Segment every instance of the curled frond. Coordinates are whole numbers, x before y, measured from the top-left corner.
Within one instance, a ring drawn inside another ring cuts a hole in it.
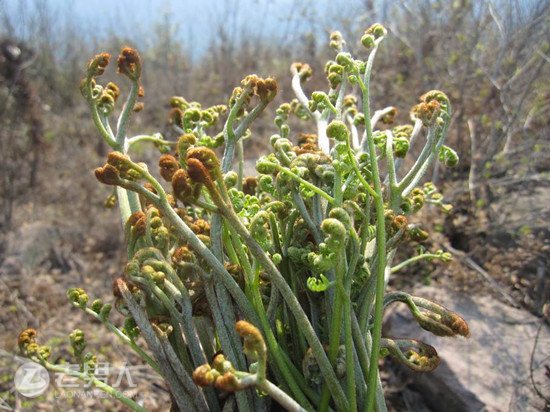
[[[255,360],[258,360],[262,358],[265,359],[267,348],[263,337],[259,329],[247,321],[241,320],[236,323],[236,330],[239,335],[243,338],[244,344],[244,350],[245,354]]]
[[[408,339],[389,339],[381,338],[381,347],[387,350],[392,357],[413,370],[419,372],[429,372],[434,370],[439,365],[440,359],[435,348],[418,340]]]
[[[320,273],[319,278],[313,277],[309,277],[306,282],[308,289],[314,292],[323,292],[327,290],[331,285],[331,283],[327,277]]]
[[[296,62],[291,65],[291,71],[292,75],[297,75],[299,76],[301,81],[305,81],[309,79],[311,77],[313,73],[312,69],[308,64],[297,62]]]
[[[220,162],[216,154],[213,150],[203,147],[192,147],[187,150],[187,154],[186,154],[188,165],[191,158],[199,161],[207,171],[211,174],[214,179],[222,178],[221,171],[221,167]]]
[[[102,75],[104,73],[105,69],[109,63],[111,55],[108,53],[103,53],[96,55],[92,58],[88,64],[87,73],[87,77],[91,79],[91,78]]]
[[[130,47],[124,47],[121,51],[117,59],[117,68],[119,73],[127,76],[131,79],[135,81],[139,80],[141,73],[141,62],[140,57],[137,51]]]

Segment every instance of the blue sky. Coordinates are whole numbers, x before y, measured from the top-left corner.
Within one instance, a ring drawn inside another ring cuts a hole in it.
[[[21,16],[38,6],[45,5],[60,22],[69,19],[82,33],[94,33],[96,38],[98,33],[107,29],[131,40],[137,35],[140,42],[147,40],[148,32],[168,14],[173,20],[177,36],[192,55],[197,58],[216,35],[221,24],[230,33],[240,33],[244,31],[253,36],[272,37],[281,41],[292,41],[294,37],[309,31],[318,31],[322,28],[336,29],[337,24],[331,22],[332,17],[344,14],[356,15],[356,11],[363,10],[361,0],[305,0],[299,1],[283,0],[156,0],[0,0],[0,7],[4,8],[12,21],[22,20],[15,29],[23,32],[30,23]],[[135,26],[140,28],[136,34]]]

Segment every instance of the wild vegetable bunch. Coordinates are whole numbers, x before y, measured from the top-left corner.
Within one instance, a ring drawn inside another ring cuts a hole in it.
[[[171,98],[170,121],[179,138],[174,142],[159,134],[126,137],[127,124],[133,112],[141,109],[141,61],[135,49],[124,48],[117,60],[118,71],[130,80],[131,88],[113,131],[110,120],[119,100],[119,88],[113,83],[101,85],[98,79],[109,63],[109,54],[99,54],[91,60],[81,87],[101,136],[113,148],[105,165],[94,171],[99,182],[114,186],[126,236],[128,261],[121,277],[114,281],[114,307],[127,318],[122,326],[110,321],[111,304],[91,300],[82,288],[68,291],[69,301],[100,321],[164,378],[176,410],[267,410],[277,403],[289,410],[386,410],[378,369],[380,356],[390,356],[419,372],[432,371],[440,362],[435,348],[416,340],[381,338],[383,310],[393,302],[405,302],[421,327],[439,336],[469,336],[468,326],[460,316],[435,303],[400,292],[384,294],[390,274],[419,259],[449,261],[452,257],[443,251],[423,252],[397,264],[393,261],[398,247],[407,242],[423,242],[429,235],[409,218],[428,203],[449,210],[433,183],[419,184],[427,169],[438,160],[451,167],[459,161],[455,152],[443,144],[451,117],[451,107],[446,94],[435,90],[425,93],[411,111],[411,124],[394,125],[395,107],[370,112],[369,89],[373,59],[387,31],[378,23],[367,30],[361,40],[369,58],[357,60],[344,50],[345,43],[338,31],[331,35],[330,44],[337,56],[324,67],[330,91],[314,91],[309,98],[301,87],[313,74],[308,64],[294,63],[291,69],[295,99],[278,107],[275,122],[278,132],[270,137],[272,152],[257,161],[257,177],[243,177],[243,139],[250,137],[250,125],[274,98],[278,89],[274,79],[248,75],[224,105],[205,108],[180,96]],[[94,355],[84,353],[85,340],[78,330],[70,338],[82,368],[78,376],[115,395],[135,411],[144,408],[94,378]],[[147,165],[131,158],[133,144],[149,140],[162,152],[158,164],[161,180],[156,179]],[[63,367],[48,363],[48,349],[36,344],[35,333],[29,329],[20,336],[22,350],[51,369]],[[313,134],[292,134],[289,120],[294,117],[314,124]],[[409,150],[413,144],[424,146],[408,170],[402,170]],[[221,161],[214,149],[224,147]],[[236,156],[237,171],[232,170]]]

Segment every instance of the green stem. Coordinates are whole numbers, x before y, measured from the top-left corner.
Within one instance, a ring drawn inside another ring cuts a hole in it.
[[[91,84],[88,86],[90,95],[88,101],[92,116],[92,119],[96,127],[100,133],[105,142],[114,150],[120,150],[121,148],[118,144],[115,137],[110,130],[108,130],[102,121],[95,101],[91,97]]]
[[[343,200],[342,181],[342,177],[339,172],[336,170],[334,172],[334,185],[333,183],[334,196],[335,202],[334,203],[335,207],[340,207],[342,204]]]
[[[90,308],[86,307],[84,311],[102,323],[124,343],[136,352],[142,360],[143,360],[153,369],[161,376],[161,372],[155,360],[154,360],[142,349],[131,339],[107,319],[102,318],[99,314],[95,312]]]
[[[267,380],[263,380],[257,384],[258,389],[266,393],[288,411],[291,412],[304,412],[307,410],[303,408],[283,391],[271,382]]]
[[[444,127],[435,131],[436,135],[431,145],[429,155],[426,160],[422,163],[416,173],[411,178],[408,184],[405,183],[406,179],[405,179],[400,183],[399,188],[401,192],[401,196],[407,196],[417,185],[420,180],[426,172],[428,168],[433,162],[436,159],[440,149],[444,142],[444,138],[448,124],[447,122]]]
[[[211,213],[219,213],[219,212],[216,206],[209,203],[205,201],[198,199],[193,201],[193,204]]]
[[[188,388],[191,399],[197,411],[209,410],[204,394],[194,383],[191,377],[181,364],[177,355],[167,336],[165,335],[159,335],[159,340],[169,363],[183,387]]]
[[[389,189],[390,207],[395,210],[399,205],[400,200],[401,202],[401,197],[397,189],[397,184],[395,164],[393,153],[393,134],[389,130],[385,132],[387,137],[385,151],[387,164],[389,184]]]
[[[309,109],[309,100],[305,94],[302,88],[301,83],[301,79],[299,73],[293,71],[293,75],[292,79],[291,84],[293,91],[297,98],[300,103],[310,116],[317,121],[322,116],[318,111],[312,112]]]
[[[386,239],[384,209],[378,166],[375,157],[371,157],[371,164],[373,171],[374,184],[378,197],[374,199],[376,215],[376,226],[377,230],[376,239],[377,262],[376,271],[374,275],[376,280],[376,286],[374,316],[373,341],[373,348],[371,354],[367,396],[367,410],[372,411],[374,406],[375,392],[375,387],[378,376],[378,362],[382,324],[382,307],[385,283],[384,279],[386,256]],[[374,154],[374,143],[372,139],[369,139],[369,151]]]
[[[137,100],[139,88],[138,80],[131,80],[131,86],[129,94],[123,108],[118,120],[117,125],[116,142],[119,147],[125,147],[126,139],[126,132],[129,120],[134,108],[135,104]]]
[[[137,277],[130,278],[135,282],[142,285],[147,288],[149,292],[155,295],[161,302],[164,309],[167,309],[171,319],[171,324],[174,328],[174,334],[177,340],[183,346],[177,348],[180,356],[179,357],[180,362],[184,365],[187,370],[193,370],[193,365],[187,351],[187,346],[181,338],[183,334],[179,320],[181,316],[180,315],[174,304],[162,290],[155,284],[153,282],[143,278]]]
[[[229,222],[234,228],[240,237],[248,247],[252,255],[256,257],[259,262],[269,275],[272,282],[279,290],[288,306],[295,318],[302,333],[308,342],[318,363],[320,370],[328,385],[338,407],[343,410],[348,410],[349,404],[335,374],[331,364],[326,355],[322,345],[297,298],[277,268],[265,253],[261,247],[252,237],[240,220],[240,219],[230,207],[226,206],[222,212]]]
[[[319,229],[315,224],[307,208],[303,199],[295,188],[292,188],[291,191],[292,198],[299,213],[310,230],[317,244],[322,243],[322,236]]]
[[[211,264],[222,267],[217,270],[223,269],[227,274],[222,276],[227,280],[224,283],[225,291],[219,283],[215,283],[214,287],[217,292],[210,297],[216,298],[219,304],[220,314],[223,321],[222,323],[226,329],[224,335],[231,342],[231,346],[227,349],[240,347],[240,343],[233,328],[228,326],[234,324],[235,319],[234,312],[228,293],[232,295],[236,302],[239,303],[234,294],[238,294],[246,298],[240,302],[247,305],[253,313],[254,312],[245,295],[232,278],[228,280],[227,275],[229,275],[222,264],[223,260],[221,218],[218,214],[214,214],[212,220],[212,226],[211,230],[212,242],[212,252],[206,248],[205,253],[211,254],[215,259],[210,260]],[[240,130],[235,132],[233,125],[241,108],[245,103],[250,92],[250,88],[247,85],[242,91],[236,102],[231,108],[223,128],[224,139],[226,144],[222,161],[222,173],[227,173],[232,167],[235,149],[235,144],[240,138],[244,132]],[[237,394],[237,400],[240,408],[245,402],[249,403],[254,401],[250,397],[248,392]],[[238,365],[245,361],[240,352],[233,352],[234,360],[238,360]],[[225,199],[228,199],[226,187],[223,182],[219,182],[221,192]],[[251,318],[247,316],[250,321],[255,322],[259,321],[258,317]],[[232,285],[230,289],[227,285],[230,281]],[[242,177],[238,182],[242,185]]]
[[[372,128],[370,110],[370,80],[374,59],[378,50],[378,46],[383,39],[383,36],[376,41],[373,49],[370,53],[366,65],[364,78],[358,77],[358,83],[363,96],[363,110],[365,117],[365,138],[361,143],[361,150],[364,152],[370,151],[368,141],[372,139]]]
[[[191,394],[196,390],[196,386],[183,385],[174,371],[158,337],[152,327],[145,311],[135,299],[124,281],[117,282],[118,289],[122,295],[134,320],[139,327],[141,333],[157,360],[163,376],[166,381],[170,391],[174,397],[176,404],[180,409],[187,410],[193,403]]]
[[[266,337],[271,356],[275,359],[275,363],[283,376],[287,384],[299,403],[310,410],[313,409],[308,400],[302,392],[288,369],[286,364],[280,353],[280,348],[273,333],[269,323],[261,297],[259,289],[259,282],[256,280],[242,244],[238,242],[238,238],[234,229],[230,227],[229,230],[232,242],[249,283],[251,298],[253,304],[259,317],[265,337]]]
[[[235,341],[228,331],[229,325],[226,324],[222,315],[222,311],[219,304],[219,300],[216,295],[214,288],[212,284],[213,278],[206,278],[206,273],[199,270],[205,280],[205,292],[212,315],[219,340],[230,361],[236,365],[245,362],[241,362],[242,353],[238,351],[236,347],[239,343]],[[248,391],[244,391],[236,394],[237,405],[244,410],[250,409],[254,403]]]
[[[226,285],[215,282],[209,293],[209,299],[217,311],[216,327],[224,348],[228,357],[236,366],[243,368],[245,364],[241,343],[233,327],[236,321],[234,308],[229,294],[231,294]],[[238,112],[246,100],[246,96],[250,90],[246,88],[231,110],[224,126],[224,135],[226,143],[222,164],[223,174],[231,169],[235,147],[235,142],[236,138],[233,128],[233,123],[236,118]],[[222,219],[218,212],[217,208],[214,206],[216,213],[212,215],[211,226],[211,252],[217,263],[223,263],[224,257],[223,253],[222,226]],[[236,399],[240,409],[254,404],[254,400],[251,396],[249,390],[236,394]],[[222,194],[227,198],[227,191],[224,182],[218,182]],[[238,286],[234,289],[235,293],[241,292],[244,295]],[[233,279],[228,280],[236,284]],[[246,301],[252,310],[252,306]],[[215,299],[216,303],[212,303]]]
[[[350,140],[349,137],[346,141],[346,146],[348,154],[348,157],[350,161],[354,171],[357,177],[363,186],[372,197],[376,198],[378,195],[368,183],[362,175],[359,168],[357,160],[353,151],[350,145]]]
[[[440,255],[430,253],[426,253],[424,254],[418,255],[410,258],[402,262],[391,268],[391,272],[392,274],[415,262],[425,259],[435,259],[440,258]]]
[[[384,288],[385,286],[384,277],[386,261],[386,236],[385,227],[384,206],[380,176],[370,117],[369,86],[373,60],[382,37],[378,40],[368,59],[364,80],[360,85],[363,95],[363,110],[365,118],[366,138],[363,144],[363,150],[367,149],[369,156],[376,196],[373,197],[376,215],[376,245],[377,263],[376,270],[374,274],[376,281],[375,306],[374,311],[373,344],[370,359],[370,365],[367,382],[367,397],[366,408],[369,412],[374,410],[374,406],[376,394],[376,385],[378,378],[378,361],[379,355],[382,324],[382,316]]]
[[[243,139],[239,139],[237,142],[237,157],[238,161],[237,172],[238,178],[237,182],[237,186],[238,190],[242,191],[243,187],[244,169],[244,156]]]
[[[237,140],[242,136],[243,136],[246,131],[249,127],[252,122],[259,116],[261,112],[265,109],[269,102],[267,101],[260,101],[260,103],[250,111],[235,130],[234,133]]]
[[[344,324],[345,346],[346,366],[347,388],[347,393],[350,404],[350,411],[357,411],[357,403],[356,388],[355,375],[354,348],[352,336],[351,315],[351,303],[349,298],[345,299],[344,310]],[[347,291],[349,297],[350,290]]]
[[[97,106],[96,101],[92,99],[92,86],[90,81],[87,86],[88,98],[87,98],[94,123],[104,140],[113,150],[118,151],[126,152],[125,147],[124,140],[118,140],[118,133],[116,138],[108,125],[108,120],[106,119],[103,121]],[[135,194],[128,193],[125,189],[117,187],[117,198],[118,200],[122,223],[124,225],[131,214],[141,209],[139,204],[139,200]],[[135,92],[137,96],[137,88]]]
[[[334,204],[334,199],[328,194],[321,189],[300,177],[288,169],[278,164],[274,163],[272,164],[281,172],[287,175],[304,186],[322,197],[326,200],[331,204]]]
[[[139,135],[131,137],[126,139],[125,144],[126,148],[126,152],[135,144],[139,142],[146,142],[159,143],[165,145],[172,146],[176,146],[177,142],[168,141],[163,139],[161,133],[157,133],[152,135]]]
[[[224,152],[222,163],[222,172],[226,173],[231,170],[233,159],[236,140],[240,137],[235,132],[233,128],[233,124],[236,119],[239,112],[249,96],[250,90],[249,86],[242,89],[242,91],[236,102],[231,108],[225,123],[224,126],[223,132],[226,145]]]
[[[345,292],[343,284],[343,279],[345,271],[345,264],[344,251],[341,249],[338,253],[338,261],[336,265],[336,295],[333,307],[330,330],[328,356],[330,361],[333,366],[335,365],[338,349],[340,345],[341,328],[343,312],[344,312],[343,308],[345,304]],[[330,399],[330,393],[326,384],[322,390],[321,403],[319,407],[319,411],[323,412],[327,410]]]
[[[344,338],[346,354],[346,369],[347,383],[348,399],[350,399],[350,407],[352,411],[357,411],[356,373],[355,369],[358,368],[358,374],[361,370],[360,365],[356,365],[354,356],[356,349],[353,341],[352,328],[352,313],[354,316],[351,305],[351,289],[353,278],[359,258],[360,253],[359,248],[359,240],[356,232],[352,225],[350,229],[351,257],[348,267],[345,280],[344,324]]]
[[[348,81],[347,77],[344,76],[338,92],[338,96],[336,102],[335,109],[336,107],[336,119],[338,120],[342,120],[343,116],[342,109],[343,104],[347,87]]]
[[[365,338],[360,328],[357,318],[353,312],[352,315],[352,328],[353,338],[356,345],[359,362],[364,374],[365,379],[368,379],[369,363],[369,352],[371,348],[372,341],[368,332]],[[384,393],[382,388],[380,379],[378,379],[376,393],[376,408],[378,412],[386,412],[387,410],[385,402]]]
[[[128,220],[128,219],[132,213],[132,207],[129,200],[128,193],[129,193],[126,189],[117,186],[116,189],[117,199],[119,207],[120,215],[123,226]]]
[[[402,196],[406,196],[416,185],[416,182],[420,179],[435,156],[440,145],[437,143],[437,127],[433,126],[428,129],[428,134],[426,138],[426,143],[417,159],[412,167],[402,180],[397,185],[397,190]],[[444,139],[440,139],[440,144]]]

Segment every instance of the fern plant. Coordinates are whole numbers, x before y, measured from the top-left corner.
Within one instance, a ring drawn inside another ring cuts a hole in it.
[[[397,248],[405,243],[426,241],[428,233],[409,219],[428,203],[449,210],[433,183],[419,183],[431,165],[438,160],[451,168],[459,161],[455,152],[443,144],[451,118],[451,105],[446,95],[436,89],[423,95],[411,111],[411,124],[394,125],[395,107],[371,111],[369,89],[374,58],[387,33],[383,25],[375,24],[360,38],[368,56],[364,61],[345,51],[341,33],[333,32],[329,42],[336,55],[324,68],[330,90],[306,94],[302,86],[313,74],[308,64],[296,63],[290,68],[295,99],[276,108],[275,124],[278,132],[270,137],[271,152],[257,160],[258,177],[243,177],[243,140],[250,137],[250,125],[278,93],[275,79],[247,75],[226,104],[205,108],[182,97],[171,97],[170,121],[177,140],[157,134],[127,137],[127,127],[133,113],[142,109],[141,60],[136,50],[124,47],[117,61],[118,72],[130,81],[130,90],[113,130],[111,120],[118,104],[120,88],[112,82],[102,86],[99,80],[109,63],[109,54],[99,54],[90,61],[81,88],[101,137],[112,149],[106,164],[94,171],[98,181],[115,188],[116,196],[126,237],[128,262],[123,275],[114,281],[114,305],[93,299],[81,288],[68,290],[69,302],[101,322],[164,379],[170,392],[174,410],[270,410],[276,403],[288,410],[386,411],[378,359],[387,355],[419,372],[431,371],[440,363],[435,348],[414,339],[390,339],[381,337],[383,310],[395,301],[405,303],[421,327],[439,336],[469,336],[468,326],[460,316],[438,304],[401,292],[384,293],[391,274],[420,259],[449,261],[452,257],[444,251],[424,251],[401,262],[394,262]],[[94,377],[95,355],[85,352],[85,338],[79,330],[71,333],[71,343],[82,370],[68,372],[115,396],[135,411],[144,407]],[[48,362],[49,349],[36,343],[36,331],[28,329],[19,336],[22,352],[51,370],[63,371],[65,367]],[[137,142],[150,142],[160,151],[158,180],[131,152]],[[293,134],[289,120],[292,116],[313,124],[313,134]],[[404,161],[412,145],[423,145],[420,154],[406,171]],[[122,326],[110,321],[112,306],[126,317]],[[220,159],[216,149],[224,150]]]

